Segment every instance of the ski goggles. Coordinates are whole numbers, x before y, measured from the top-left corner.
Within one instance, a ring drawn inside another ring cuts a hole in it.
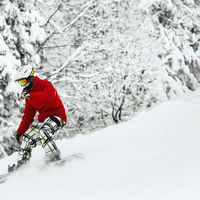
[[[22,86],[26,86],[28,83],[27,79],[23,78],[25,79],[18,80],[18,83]]]

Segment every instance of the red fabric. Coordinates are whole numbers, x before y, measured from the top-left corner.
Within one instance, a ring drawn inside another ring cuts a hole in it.
[[[28,129],[34,120],[35,115],[38,110],[39,113],[38,120],[39,122],[43,122],[46,118],[52,115],[58,116],[59,117],[66,122],[67,122],[67,118],[63,104],[56,90],[52,84],[47,80],[43,80],[39,78],[36,76],[34,80],[30,94],[30,99],[26,98],[25,102],[26,101],[24,113],[21,123],[17,131],[17,133],[23,135]]]

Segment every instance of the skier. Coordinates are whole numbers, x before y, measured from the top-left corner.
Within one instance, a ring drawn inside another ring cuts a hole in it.
[[[23,88],[20,98],[20,100],[25,100],[25,108],[22,120],[16,133],[15,138],[19,148],[18,154],[17,165],[10,167],[10,171],[12,171],[14,167],[17,168],[28,161],[31,157],[32,148],[34,148],[40,142],[45,151],[45,162],[47,163],[61,159],[60,158],[60,152],[55,143],[53,139],[56,133],[60,131],[67,122],[67,118],[64,106],[56,90],[52,84],[47,80],[43,80],[36,76],[34,67],[30,65],[26,65],[19,68],[16,72],[15,81],[17,81]],[[38,119],[36,124],[32,125],[36,112],[39,112]]]

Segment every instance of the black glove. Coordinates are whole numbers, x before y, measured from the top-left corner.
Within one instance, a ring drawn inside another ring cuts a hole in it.
[[[30,94],[24,91],[23,91],[20,96],[19,98],[20,100],[24,100],[26,98],[30,99]]]
[[[15,136],[15,141],[16,139],[17,144],[21,145],[22,141],[22,135],[17,133]]]

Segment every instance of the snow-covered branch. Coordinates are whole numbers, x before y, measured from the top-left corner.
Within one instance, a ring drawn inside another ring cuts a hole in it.
[[[52,37],[54,34],[61,34],[71,27],[72,26],[83,16],[84,16],[84,15],[89,8],[91,7],[92,3],[93,2],[89,2],[85,9],[79,14],[66,26],[62,29],[58,30],[60,31],[56,30],[53,30],[44,41],[39,47],[37,51],[38,54],[39,52],[44,46]]]
[[[57,75],[59,73],[69,64],[72,59],[74,59],[74,57],[75,57],[80,53],[84,46],[83,44],[82,46],[78,47],[73,53],[62,66],[52,73],[53,74],[48,75],[48,77],[51,81],[53,78],[53,76]]]
[[[63,28],[59,33],[61,34],[67,30],[68,29],[74,24],[83,16],[84,16],[87,11],[92,5],[92,1],[87,4],[85,9],[79,14],[65,27],[64,26],[64,30]]]
[[[50,21],[53,16],[62,8],[62,4],[59,4],[59,5],[56,10],[52,13],[46,22],[43,26],[46,26]]]

